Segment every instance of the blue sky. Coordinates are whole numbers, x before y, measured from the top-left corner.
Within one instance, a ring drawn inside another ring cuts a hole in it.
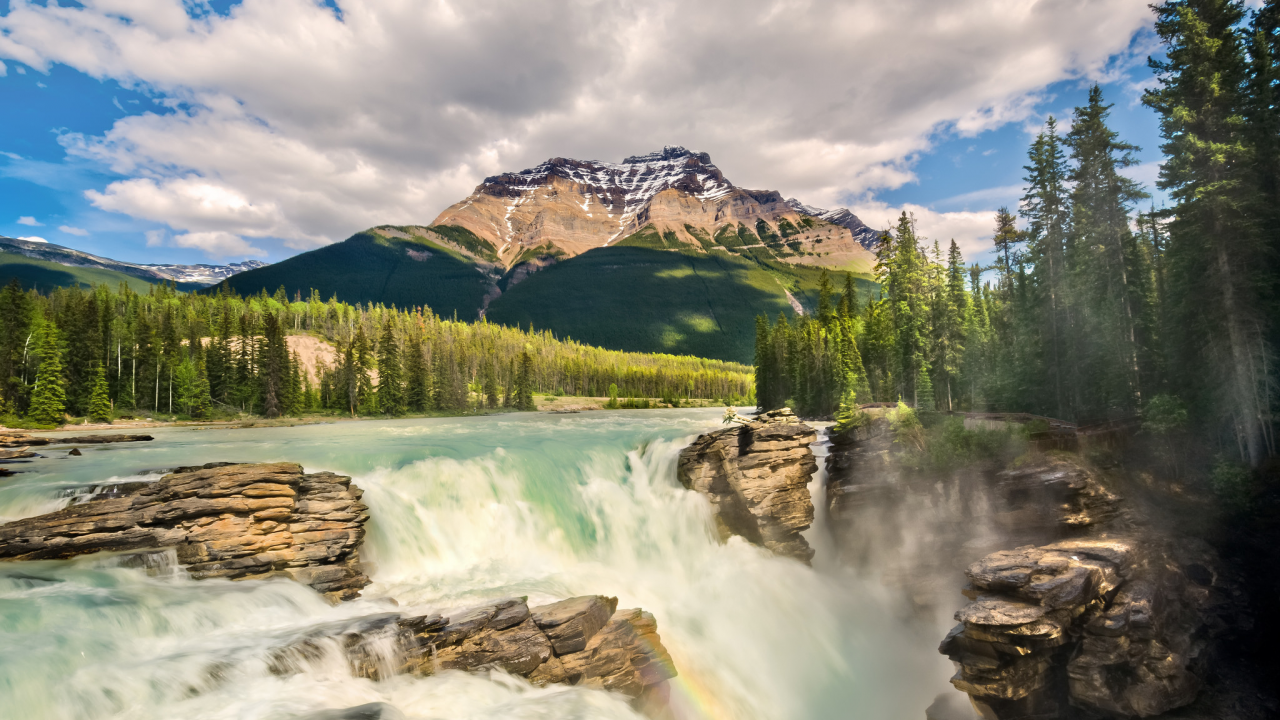
[[[1094,81],[1101,81],[1121,137],[1143,147],[1134,176],[1152,185],[1160,155],[1156,116],[1138,102],[1140,88],[1151,81],[1144,59],[1153,46],[1148,15],[1138,2],[1083,2],[1064,15],[1031,5],[1025,16],[983,22],[985,0],[903,3],[902,17],[960,7],[958,25],[921,29],[904,22],[903,38],[863,34],[863,25],[893,12],[870,2],[811,3],[806,16],[791,16],[795,37],[779,32],[771,3],[708,3],[693,10],[678,3],[612,15],[588,3],[553,3],[552,17],[520,17],[522,4],[499,1],[404,18],[381,0],[319,4],[301,0],[201,3],[158,0],[147,10],[122,11],[114,3],[56,6],[0,1],[0,105],[8,109],[0,142],[0,235],[29,236],[125,260],[151,262],[277,260],[379,223],[428,223],[488,174],[527,167],[554,155],[613,160],[673,143],[708,151],[731,180],[746,187],[769,187],[819,206],[849,205],[874,227],[904,208],[917,212],[926,235],[958,235],[968,254],[981,253],[983,214],[1017,202],[1030,135],[1049,113],[1066,120]],[[752,54],[719,40],[726,27],[750,46],[753,32],[767,37]],[[926,42],[930,51],[885,60],[885,49]]]

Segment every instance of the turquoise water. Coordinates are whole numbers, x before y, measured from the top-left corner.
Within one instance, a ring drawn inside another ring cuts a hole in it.
[[[372,517],[363,554],[374,582],[359,600],[332,608],[308,588],[283,580],[240,582],[189,579],[176,567],[131,568],[106,555],[68,561],[0,564],[0,716],[44,720],[140,718],[283,720],[319,710],[383,701],[412,718],[636,718],[624,700],[601,691],[564,687],[539,689],[501,673],[394,679],[378,683],[351,677],[336,652],[299,675],[280,679],[265,671],[270,651],[320,624],[397,608],[409,612],[446,611],[503,596],[528,595],[532,604],[590,592],[618,596],[622,607],[643,607],[657,616],[660,633],[681,674],[672,687],[672,705],[678,718],[921,718],[952,670],[935,649],[939,629],[900,622],[897,603],[887,591],[823,563],[821,527],[813,529],[817,570],[766,553],[739,540],[716,541],[705,499],[680,487],[675,477],[676,454],[699,432],[718,426],[720,410],[594,412],[574,415],[522,414],[481,418],[369,421],[268,429],[161,429],[153,442],[87,447],[80,458],[56,450],[22,467],[22,474],[0,482],[0,521],[56,510],[88,486],[154,477],[165,468],[216,461],[289,461],[349,475],[365,490]]]

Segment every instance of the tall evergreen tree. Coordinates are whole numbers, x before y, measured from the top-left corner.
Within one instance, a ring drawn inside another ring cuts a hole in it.
[[[40,362],[36,377],[36,382],[28,412],[28,417],[35,422],[44,425],[60,425],[64,420],[66,406],[65,383],[62,361],[62,353],[57,326],[49,320],[45,325],[39,351]]]
[[[109,387],[107,379],[106,368],[99,364],[95,374],[95,380],[88,405],[87,416],[92,422],[111,422],[112,410],[109,394]]]
[[[1160,86],[1146,94],[1143,101],[1160,114],[1165,156],[1159,183],[1177,204],[1169,226],[1168,267],[1171,299],[1178,334],[1177,384],[1188,389],[1192,409],[1201,421],[1235,436],[1244,459],[1256,467],[1275,452],[1272,421],[1274,374],[1267,329],[1274,326],[1267,299],[1274,276],[1274,253],[1258,228],[1258,209],[1265,201],[1257,182],[1257,154],[1247,124],[1249,68],[1240,27],[1245,15],[1241,4],[1232,0],[1171,0],[1156,7],[1156,31],[1165,44],[1165,59],[1150,61]]]
[[[383,331],[378,344],[378,368],[379,376],[377,388],[377,403],[381,412],[394,416],[404,414],[406,407],[405,391],[399,347],[390,315],[384,321]]]
[[[1038,134],[1029,151],[1029,164],[1024,166],[1026,187],[1019,214],[1027,221],[1028,259],[1032,268],[1030,303],[1038,336],[1042,361],[1052,394],[1048,407],[1059,418],[1074,417],[1074,407],[1065,388],[1068,369],[1074,367],[1071,336],[1072,316],[1066,253],[1070,219],[1070,200],[1067,187],[1068,169],[1065,154],[1058,136],[1056,119],[1050,115],[1043,130]]]
[[[1086,361],[1091,373],[1084,379],[1093,390],[1085,410],[1099,417],[1110,407],[1132,411],[1141,405],[1140,329],[1145,315],[1145,305],[1136,265],[1141,262],[1130,227],[1129,211],[1135,202],[1147,196],[1137,183],[1117,172],[1138,162],[1131,154],[1139,148],[1119,140],[1117,133],[1106,125],[1111,106],[1103,102],[1100,86],[1094,85],[1085,105],[1075,109],[1072,128],[1065,141],[1075,165],[1070,173],[1072,222],[1069,249],[1079,300],[1088,310],[1081,328],[1092,349]]]

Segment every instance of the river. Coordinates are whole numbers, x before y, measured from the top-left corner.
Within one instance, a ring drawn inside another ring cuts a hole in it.
[[[653,613],[680,675],[671,684],[675,717],[750,720],[850,718],[922,720],[937,694],[948,692],[952,667],[935,649],[947,620],[907,621],[893,592],[824,558],[821,521],[808,534],[819,553],[812,567],[773,556],[736,538],[722,545],[715,537],[706,501],[676,481],[676,457],[696,434],[719,425],[718,410],[664,410],[369,421],[261,429],[157,429],[154,442],[85,447],[82,458],[51,450],[0,484],[0,522],[55,510],[87,486],[138,480],[141,473],[214,461],[291,461],[352,476],[373,516],[363,552],[373,583],[358,600],[333,608],[311,589],[287,580],[251,581],[192,580],[171,566],[135,567],[114,557],[90,556],[68,561],[0,563],[0,716],[28,720],[203,719],[286,720],[317,711],[382,701],[414,719],[639,718],[623,699],[602,691],[558,686],[537,689],[510,675],[447,673],[427,678],[398,677],[381,683],[352,677],[338,658],[297,675],[278,678],[265,670],[270,650],[322,623],[385,611],[442,612],[512,595],[528,595],[531,605],[581,594],[617,595],[620,607],[641,607]]]

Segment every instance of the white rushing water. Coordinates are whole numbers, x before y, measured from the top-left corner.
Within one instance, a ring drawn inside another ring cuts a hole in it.
[[[202,462],[284,460],[351,475],[363,490],[372,516],[364,551],[374,582],[359,600],[332,608],[309,588],[287,581],[193,581],[173,567],[134,568],[108,556],[67,561],[0,564],[0,717],[33,720],[296,718],[321,710],[385,701],[410,718],[636,718],[625,700],[602,691],[565,687],[536,688],[501,673],[474,675],[452,672],[428,678],[399,677],[381,682],[353,678],[337,656],[282,678],[268,672],[271,651],[321,624],[378,613],[444,611],[510,595],[529,595],[530,605],[580,594],[616,595],[622,607],[642,607],[653,613],[680,675],[671,684],[676,718],[784,719],[829,718],[919,719],[938,693],[947,691],[951,665],[935,650],[942,624],[905,622],[893,594],[823,560],[824,538],[815,537],[815,568],[770,555],[738,539],[722,544],[715,539],[705,499],[678,486],[675,459],[693,435],[718,424],[718,411],[625,411],[574,415],[523,414],[485,418],[379,421],[275,429],[159,431],[154,443],[90,447],[80,459],[49,454],[0,486],[0,521],[50,511],[66,501],[67,492],[97,483],[139,479],[138,473]]]

